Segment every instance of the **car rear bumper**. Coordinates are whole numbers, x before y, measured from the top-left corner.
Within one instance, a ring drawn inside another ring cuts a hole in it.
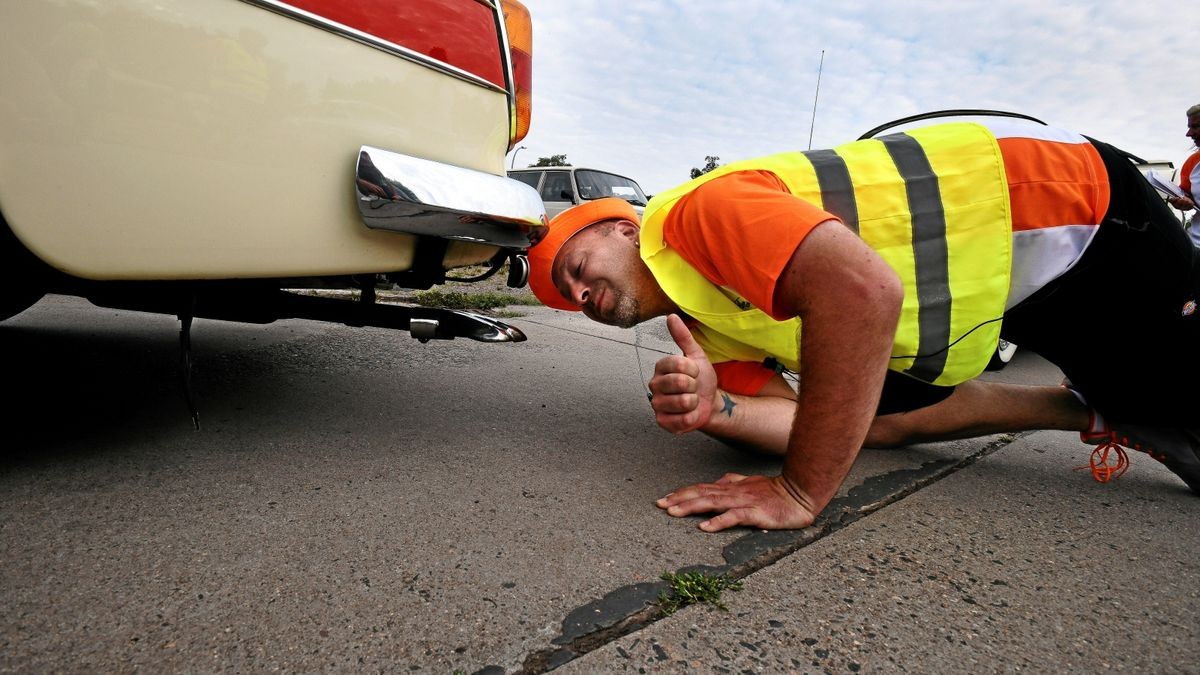
[[[355,185],[360,216],[368,228],[466,241],[523,250],[545,236],[548,225],[543,204],[537,191],[525,184],[509,178],[423,159],[368,146],[362,146],[356,168]]]

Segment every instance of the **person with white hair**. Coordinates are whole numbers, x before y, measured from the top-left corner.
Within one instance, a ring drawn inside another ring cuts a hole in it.
[[[1187,129],[1186,136],[1192,139],[1195,149],[1183,163],[1180,173],[1180,187],[1187,196],[1183,197],[1169,197],[1168,200],[1171,205],[1182,211],[1193,210],[1200,201],[1200,103],[1187,109]],[[1200,225],[1193,216],[1191,225],[1188,230],[1189,235],[1196,246],[1200,246]]]

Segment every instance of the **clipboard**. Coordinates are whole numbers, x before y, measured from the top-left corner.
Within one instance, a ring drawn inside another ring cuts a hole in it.
[[[1164,195],[1169,197],[1184,198],[1190,198],[1179,187],[1156,172],[1152,170],[1145,173],[1145,175],[1148,181],[1154,188]]]

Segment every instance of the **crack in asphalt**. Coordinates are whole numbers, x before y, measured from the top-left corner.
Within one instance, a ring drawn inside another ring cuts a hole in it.
[[[963,458],[931,461],[912,469],[902,469],[871,477],[830,503],[812,526],[801,530],[752,531],[723,547],[724,566],[699,565],[682,568],[678,572],[697,571],[739,580],[871,514],[955,473],[1032,432],[1002,436]],[[552,641],[552,646],[528,654],[517,673],[532,675],[553,670],[627,635],[647,627],[667,616],[657,604],[658,594],[668,587],[665,581],[632,584],[617,588],[598,600],[586,604],[570,612],[563,621],[560,635]],[[475,672],[481,674],[503,672],[498,666],[491,665]]]

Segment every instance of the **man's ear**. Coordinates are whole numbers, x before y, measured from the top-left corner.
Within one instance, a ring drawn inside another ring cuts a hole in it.
[[[615,222],[615,227],[618,233],[636,244],[639,240],[640,227],[635,223],[626,219],[620,219]]]

